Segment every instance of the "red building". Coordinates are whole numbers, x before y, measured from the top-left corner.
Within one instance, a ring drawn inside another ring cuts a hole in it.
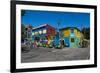
[[[43,41],[47,41],[48,44],[50,44],[50,43],[53,39],[54,35],[55,37],[56,32],[55,28],[47,24],[43,24],[45,25],[42,25],[32,29],[32,34],[34,42],[36,39],[37,41],[36,37],[37,39],[38,37],[38,41],[43,40]]]

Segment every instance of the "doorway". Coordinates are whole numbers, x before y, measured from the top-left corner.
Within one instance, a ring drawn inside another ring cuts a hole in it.
[[[76,38],[72,37],[70,39],[70,47],[75,48],[76,46],[75,39]]]

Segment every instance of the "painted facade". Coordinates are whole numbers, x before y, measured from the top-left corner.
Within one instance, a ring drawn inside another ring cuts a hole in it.
[[[82,36],[83,36],[81,32],[78,28],[74,27],[68,27],[66,28],[60,29],[60,30],[64,35],[63,36],[64,44],[70,47],[75,48],[79,47],[81,42]]]
[[[52,47],[57,46],[61,46],[59,47],[64,46],[75,48],[80,47],[81,39],[82,41],[82,36],[83,36],[81,32],[78,28],[74,27],[68,27],[60,29],[59,30],[58,32],[54,27],[53,27],[47,24],[43,24],[45,25],[42,25],[32,29],[32,36],[33,42],[36,41],[39,43],[41,43],[41,44],[46,46],[47,47],[50,45],[52,45]]]
[[[39,42],[43,44],[43,43],[46,44],[47,47],[51,42],[53,40],[53,36],[54,37],[56,32],[54,27],[51,26],[47,24],[43,24],[45,25],[42,25],[32,29],[32,35],[33,43],[35,41]]]

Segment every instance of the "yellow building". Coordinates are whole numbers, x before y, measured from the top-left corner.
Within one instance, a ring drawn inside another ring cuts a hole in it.
[[[64,35],[63,34],[64,42],[66,45],[69,45],[69,47],[79,47],[82,39],[83,35],[79,29],[75,27],[68,27],[66,28],[60,29],[60,30]]]

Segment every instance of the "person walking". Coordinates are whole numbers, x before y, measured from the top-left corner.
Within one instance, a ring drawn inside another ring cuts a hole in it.
[[[37,48],[37,44],[35,40],[34,42],[33,45],[34,43],[34,48]]]

